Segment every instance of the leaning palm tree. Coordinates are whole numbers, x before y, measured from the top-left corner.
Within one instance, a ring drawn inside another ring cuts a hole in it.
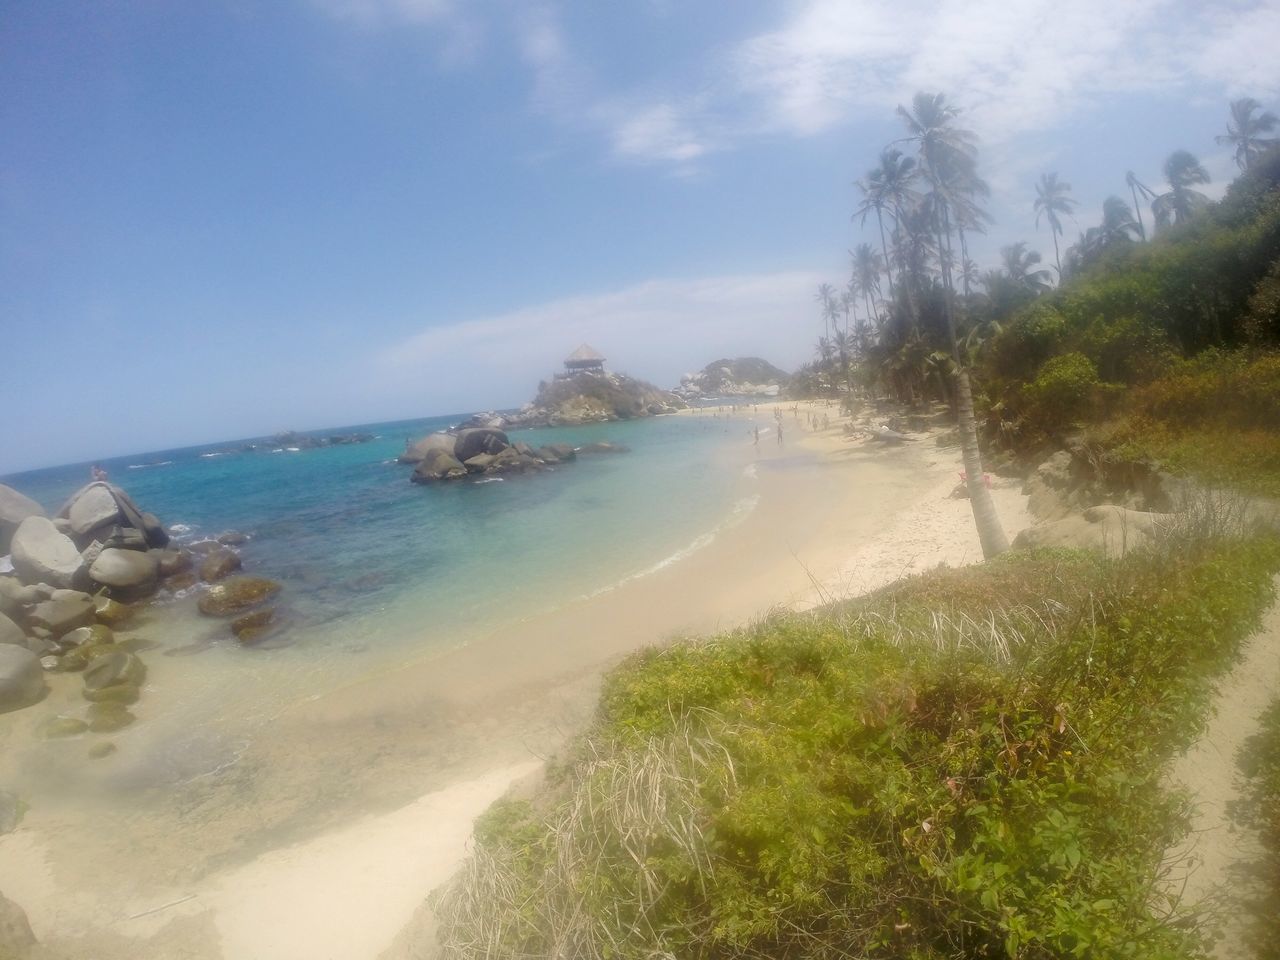
[[[1191,153],[1185,150],[1177,150],[1167,159],[1163,168],[1170,190],[1166,193],[1157,196],[1152,206],[1157,228],[1185,222],[1198,210],[1208,204],[1208,197],[1191,188],[1197,184],[1207,184],[1210,180],[1208,172]]]
[[[1254,117],[1255,112],[1261,110],[1261,104],[1250,96],[1232,101],[1230,107],[1231,118],[1227,125],[1227,134],[1216,136],[1216,143],[1235,147],[1235,160],[1240,169],[1246,170],[1258,156],[1280,143],[1278,139],[1261,136],[1274,130],[1280,121],[1274,113],[1266,111]]]
[[[829,337],[831,320],[835,313],[836,292],[834,287],[829,283],[824,283],[819,285],[814,298],[821,306],[822,315],[824,320],[824,327],[827,337]]]
[[[972,198],[972,182],[976,179],[976,138],[972,133],[957,126],[959,110],[941,94],[917,93],[909,110],[899,105],[897,111],[908,131],[907,140],[916,145],[922,171],[931,188],[930,204],[935,213],[944,292],[943,301],[955,367],[957,417],[967,486],[984,557],[988,559],[1008,549],[1008,541],[985,484],[978,443],[968,369],[962,361],[952,302],[954,293],[949,269],[941,254],[949,252],[953,202],[958,197]]]
[[[1005,272],[1009,280],[1021,290],[1037,295],[1050,288],[1051,275],[1047,269],[1037,268],[1042,258],[1037,251],[1028,251],[1026,241],[1019,241],[1011,245],[1001,248],[1001,256]]]
[[[1040,181],[1036,186],[1037,196],[1034,202],[1037,229],[1039,226],[1041,217],[1045,216],[1050,227],[1055,249],[1055,259],[1059,281],[1061,280],[1062,269],[1058,238],[1062,233],[1061,215],[1071,216],[1076,206],[1076,202],[1068,196],[1071,188],[1069,183],[1059,180],[1056,172],[1042,174]]]
[[[1142,205],[1138,199],[1138,193],[1142,194],[1144,201],[1149,202],[1154,200],[1158,194],[1141,182],[1132,171],[1127,171],[1126,176],[1126,183],[1130,189],[1134,204],[1133,208],[1137,215],[1137,223],[1142,242],[1146,241],[1147,237],[1141,211]]]
[[[851,281],[862,294],[868,315],[880,323],[879,313],[875,306],[875,301],[880,292],[880,275],[886,268],[880,253],[876,252],[869,243],[861,243],[854,250],[850,251],[852,275]]]

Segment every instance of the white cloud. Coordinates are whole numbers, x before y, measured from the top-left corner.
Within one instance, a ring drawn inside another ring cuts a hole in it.
[[[606,293],[569,297],[492,316],[433,326],[383,351],[377,358],[378,380],[387,391],[430,384],[444,402],[464,400],[482,404],[517,403],[532,396],[537,381],[558,369],[564,356],[582,342],[589,342],[609,358],[609,366],[671,388],[682,374],[724,356],[758,354],[783,367],[795,367],[806,360],[815,319],[808,307],[819,278],[815,273],[793,271],[766,274],[654,280]]]
[[[625,115],[617,121],[612,133],[614,151],[619,157],[644,161],[663,161],[686,164],[704,155],[708,150],[708,144],[695,133],[691,121],[671,104],[659,103],[634,113],[623,111]]]

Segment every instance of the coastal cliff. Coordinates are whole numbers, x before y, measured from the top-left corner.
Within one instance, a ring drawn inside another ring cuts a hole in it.
[[[786,372],[759,357],[740,357],[733,359],[720,359],[708,364],[700,371],[685,375],[674,393],[685,399],[696,399],[727,396],[777,397],[791,378]]]

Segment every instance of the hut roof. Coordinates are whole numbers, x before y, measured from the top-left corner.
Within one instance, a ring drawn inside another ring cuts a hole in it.
[[[605,358],[591,347],[584,343],[566,358],[566,362],[598,361],[602,362]]]

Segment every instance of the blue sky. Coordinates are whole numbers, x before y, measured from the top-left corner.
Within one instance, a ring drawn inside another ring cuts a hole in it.
[[[946,91],[981,137],[996,223],[977,255],[992,262],[1000,245],[1023,238],[1052,258],[1050,238],[1032,224],[1033,182],[1048,169],[1072,183],[1082,209],[1067,239],[1092,223],[1129,168],[1152,184],[1167,153],[1187,147],[1207,164],[1220,192],[1233,167],[1213,138],[1224,126],[1228,98],[1249,94],[1280,110],[1280,7],[1263,0],[1075,0],[832,0],[608,3],[496,0],[123,0],[111,3],[6,0],[0,13],[0,313],[0,472],[240,436],[520,404],[579,341],[592,342],[617,367],[666,385],[720,355],[760,354],[788,368],[808,358],[817,325],[811,292],[819,281],[844,282],[848,248],[863,238],[850,222],[855,180],[899,131],[892,108],[921,89]]]

